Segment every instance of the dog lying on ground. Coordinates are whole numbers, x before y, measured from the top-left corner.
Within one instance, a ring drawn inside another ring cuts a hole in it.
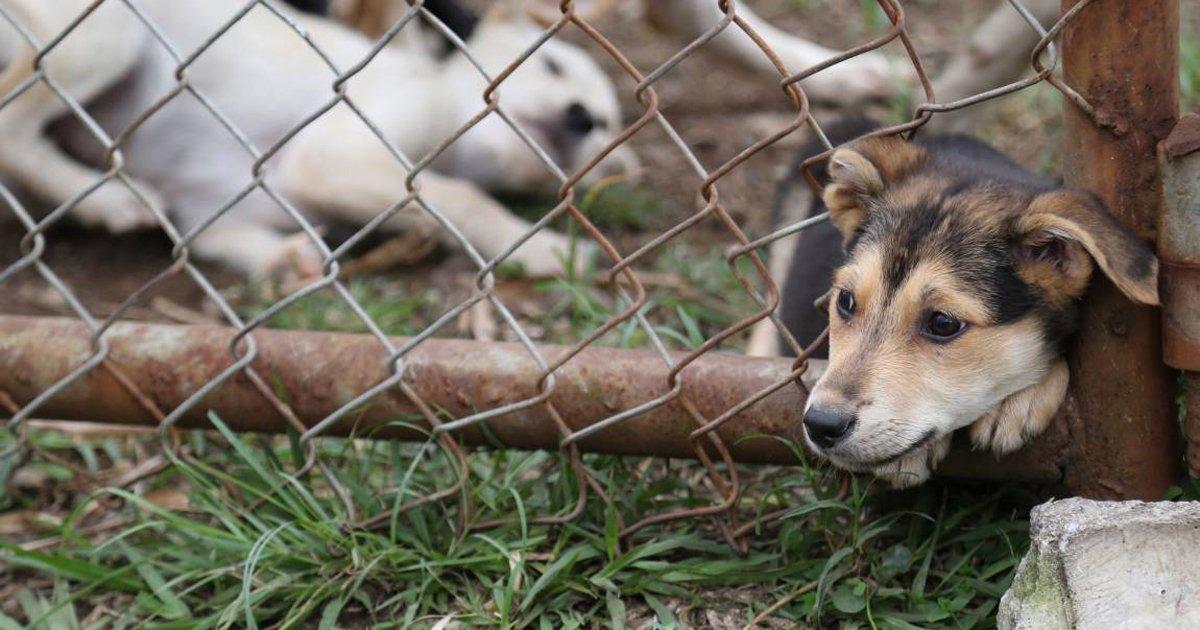
[[[937,74],[932,76],[934,92],[940,102],[954,101],[1008,83],[1031,71],[1029,54],[1041,36],[1009,2],[997,1],[995,10],[979,21],[979,26]],[[800,83],[811,101],[841,107],[908,94],[920,99],[920,88],[911,62],[895,42],[885,50],[870,51],[842,61],[807,78]],[[574,0],[571,5],[575,14],[591,22],[617,10],[629,19],[643,18],[658,30],[673,37],[681,47],[704,35],[725,17],[717,0]],[[743,0],[729,3],[734,13],[759,35],[791,72],[798,72],[837,56],[840,52],[781,29],[755,13],[750,2]],[[372,35],[379,35],[409,8],[406,0],[291,0],[313,9],[323,10]],[[752,39],[735,24],[729,24],[700,50],[763,75],[764,80],[778,81],[778,70]],[[986,107],[976,106],[939,114],[926,126],[944,131],[967,131]],[[546,26],[562,18],[562,0],[514,0],[536,23]],[[1034,19],[1046,27],[1059,15],[1059,0],[1024,0],[1022,5]],[[425,7],[447,4],[449,0],[426,0]],[[878,6],[869,6],[866,12],[882,11]]]
[[[189,92],[183,92],[153,113],[121,145],[125,173],[135,179],[141,194],[168,214],[182,235],[199,230],[189,245],[193,254],[255,276],[292,269],[306,275],[320,272],[322,256],[297,225],[269,195],[255,188],[209,226],[205,222],[252,183],[255,158]],[[266,6],[254,7],[186,69],[187,81],[221,110],[259,150],[265,150],[332,98],[333,73],[316,53]],[[289,140],[265,166],[265,181],[314,221],[335,220],[362,226],[407,196],[405,169],[346,104],[338,104]],[[101,4],[44,59],[45,72],[82,103],[113,137],[178,85],[173,73],[179,64],[121,2]],[[391,145],[418,161],[483,108],[486,82],[461,52],[435,56],[419,45],[404,41],[386,47],[346,86],[351,97]],[[464,134],[415,181],[424,199],[447,218],[484,257],[497,256],[532,228],[483,191],[541,189],[558,185],[545,165],[495,113]],[[595,155],[616,133],[621,118],[612,84],[596,64],[578,48],[550,40],[500,85],[500,104],[567,173]],[[60,204],[100,181],[104,153],[89,131],[68,115],[68,107],[40,82],[0,110],[0,176],[50,203]],[[185,58],[245,5],[241,0],[148,0],[139,4]],[[521,12],[501,3],[478,24],[467,45],[493,77],[535,40],[540,31]],[[154,217],[130,189],[114,179],[88,194],[71,211],[79,221],[118,232],[157,225]],[[53,39],[92,3],[88,0],[0,0],[7,16],[45,43]],[[343,71],[366,57],[374,42],[334,21],[296,13],[294,18]],[[541,229],[510,257],[532,276],[558,273],[568,245],[563,235]],[[1,19],[0,36],[9,62],[0,80],[0,93],[8,94],[31,75],[35,52]],[[456,240],[412,202],[381,226],[384,231],[425,226],[449,244]],[[593,170],[596,177],[629,163],[631,156],[617,152]],[[68,122],[57,126],[57,144],[45,132],[52,121],[65,117]]]
[[[828,208],[831,220],[801,234],[783,290],[782,319],[799,338],[810,339],[829,322],[829,364],[810,393],[804,415],[804,437],[811,449],[841,468],[874,472],[900,487],[922,482],[948,451],[952,432],[968,426],[974,446],[1001,454],[1015,450],[1046,428],[1064,399],[1069,378],[1063,344],[1077,326],[1077,305],[1096,266],[1132,301],[1157,305],[1157,260],[1149,247],[1120,225],[1093,194],[1058,186],[1029,172],[981,142],[964,136],[931,136],[910,142],[897,137],[855,140],[836,149],[828,163],[822,200],[812,199],[812,214]],[[871,128],[858,123],[834,129],[835,139],[857,137]],[[811,304],[829,287],[832,279],[827,321]]]
[[[940,103],[952,102],[1011,82],[1031,72],[1030,53],[1041,36],[1009,2],[999,1],[944,67],[931,76],[934,94]],[[850,57],[799,82],[811,101],[844,107],[897,96],[911,96],[919,102],[924,99],[911,62],[894,41],[886,51],[876,50]],[[647,18],[658,28],[684,41],[695,40],[719,22],[724,15],[715,0],[646,0]],[[825,61],[841,53],[780,29],[755,14],[744,0],[732,4],[736,13],[766,42],[790,71],[795,73]],[[772,79],[778,79],[778,70],[748,35],[733,24],[706,45],[721,56]],[[943,132],[968,130],[986,108],[979,105],[937,115],[925,127]],[[1022,4],[1033,18],[1047,28],[1059,15],[1060,3],[1056,0],[1025,0]],[[880,11],[880,7],[870,6],[868,11]]]

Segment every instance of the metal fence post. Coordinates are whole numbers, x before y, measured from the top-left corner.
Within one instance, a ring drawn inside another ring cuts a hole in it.
[[[1162,201],[1162,186],[1155,146],[1170,133],[1178,114],[1179,0],[1094,0],[1063,32],[1064,79],[1096,109],[1090,114],[1069,102],[1065,106],[1063,170],[1067,184],[1096,191],[1120,220],[1145,239],[1155,238]],[[1173,377],[1162,360],[1160,314],[1153,308],[1134,306],[1105,279],[1096,277],[1086,303],[1078,341],[1071,354],[1072,390],[1081,418],[1072,432],[1075,451],[1066,473],[1066,484],[1076,494],[1102,498],[1157,498],[1180,477],[1180,439],[1173,406]],[[1064,11],[1085,0],[1063,0]]]

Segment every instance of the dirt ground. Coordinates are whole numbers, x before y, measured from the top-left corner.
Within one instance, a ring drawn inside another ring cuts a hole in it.
[[[709,170],[791,119],[790,105],[775,81],[748,73],[700,51],[656,84],[663,111]],[[170,244],[162,234],[148,233],[116,237],[63,224],[49,232],[44,260],[97,316],[104,316],[135,289],[171,263]],[[641,186],[661,201],[662,211],[638,231],[615,230],[609,234],[625,253],[693,213],[699,182],[659,126],[651,124],[630,141],[647,168]],[[840,0],[762,0],[749,3],[774,24],[832,47],[843,48],[870,38],[880,27],[880,17],[865,19],[862,7],[874,5]],[[769,230],[770,207],[778,184],[797,146],[807,137],[804,129],[755,156],[722,180],[718,189],[729,210],[749,234],[760,235]],[[952,2],[916,0],[906,3],[911,34],[928,67],[935,71],[963,41],[971,26],[995,3],[991,0]],[[1016,106],[999,108],[997,127],[985,133],[1004,148],[1015,149],[1019,159],[1037,168],[1051,138],[1030,142],[1030,130],[1042,128],[1057,115],[1057,100],[1041,98],[1039,107],[1029,108],[1026,94],[1009,98]],[[615,15],[597,24],[644,74],[678,51],[681,43],[657,32],[644,23]],[[202,291],[184,276],[176,276],[161,284],[127,314],[136,319],[186,320],[191,313],[213,312],[205,305]],[[0,314],[66,314],[66,305],[31,268],[6,283],[0,291]],[[466,292],[470,266],[461,255],[449,252],[395,273],[395,277],[425,284],[439,277],[451,277]],[[21,227],[5,212],[0,212],[0,269],[20,256]],[[587,46],[617,81],[628,121],[635,120],[640,109],[633,97],[633,84],[595,44]],[[686,233],[680,240],[711,248],[730,244],[729,234],[712,220]],[[205,265],[207,277],[219,288],[235,287],[240,280],[233,274]],[[817,111],[818,120],[830,121],[838,112]],[[567,31],[566,38],[586,43],[581,33]],[[897,41],[886,49],[892,54],[902,53]]]

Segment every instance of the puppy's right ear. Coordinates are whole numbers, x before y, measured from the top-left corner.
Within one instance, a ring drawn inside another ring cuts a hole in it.
[[[870,138],[856,141],[835,150],[829,159],[828,170],[830,182],[823,191],[823,200],[830,213],[830,220],[842,235],[844,244],[848,244],[867,218],[867,210],[870,200],[880,195],[886,186],[912,169],[926,155],[923,149],[907,141],[894,137]]]
[[[1091,276],[1092,266],[1089,256],[1119,290],[1133,301],[1149,305],[1158,305],[1158,261],[1151,247],[1128,230],[1111,215],[1098,197],[1090,193],[1068,189],[1059,189],[1037,195],[1017,221],[1017,250],[1023,277],[1051,296],[1074,300],[1082,294]]]

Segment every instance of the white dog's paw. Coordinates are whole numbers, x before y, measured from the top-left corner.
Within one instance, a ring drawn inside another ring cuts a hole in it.
[[[102,227],[115,234],[154,227],[159,225],[155,216],[135,194],[122,182],[115,180],[110,180],[81,200],[72,209],[72,214],[83,224],[92,227]],[[144,184],[135,184],[142,195],[151,205],[160,211],[166,207],[163,199],[159,194]]]
[[[1036,383],[1011,395],[970,426],[971,442],[979,449],[990,449],[998,456],[1017,450],[1029,440],[1043,432],[1054,418],[1065,397],[1069,380],[1069,370],[1064,359],[1057,359],[1051,365],[1047,373]]]
[[[307,233],[299,232],[282,240],[275,251],[269,254],[254,275],[263,281],[276,282],[287,293],[321,276],[324,264],[324,257]]]
[[[577,238],[573,249],[568,238],[555,232],[542,231],[538,233],[507,258],[505,262],[511,262],[519,264],[522,272],[526,277],[539,278],[563,275],[568,257],[574,251],[574,265],[587,265],[595,256],[597,247],[593,244]]]
[[[951,436],[947,435],[937,438],[928,445],[895,461],[872,471],[876,476],[884,480],[891,486],[895,488],[905,488],[918,485],[928,480],[933,471],[949,452],[951,444]]]

